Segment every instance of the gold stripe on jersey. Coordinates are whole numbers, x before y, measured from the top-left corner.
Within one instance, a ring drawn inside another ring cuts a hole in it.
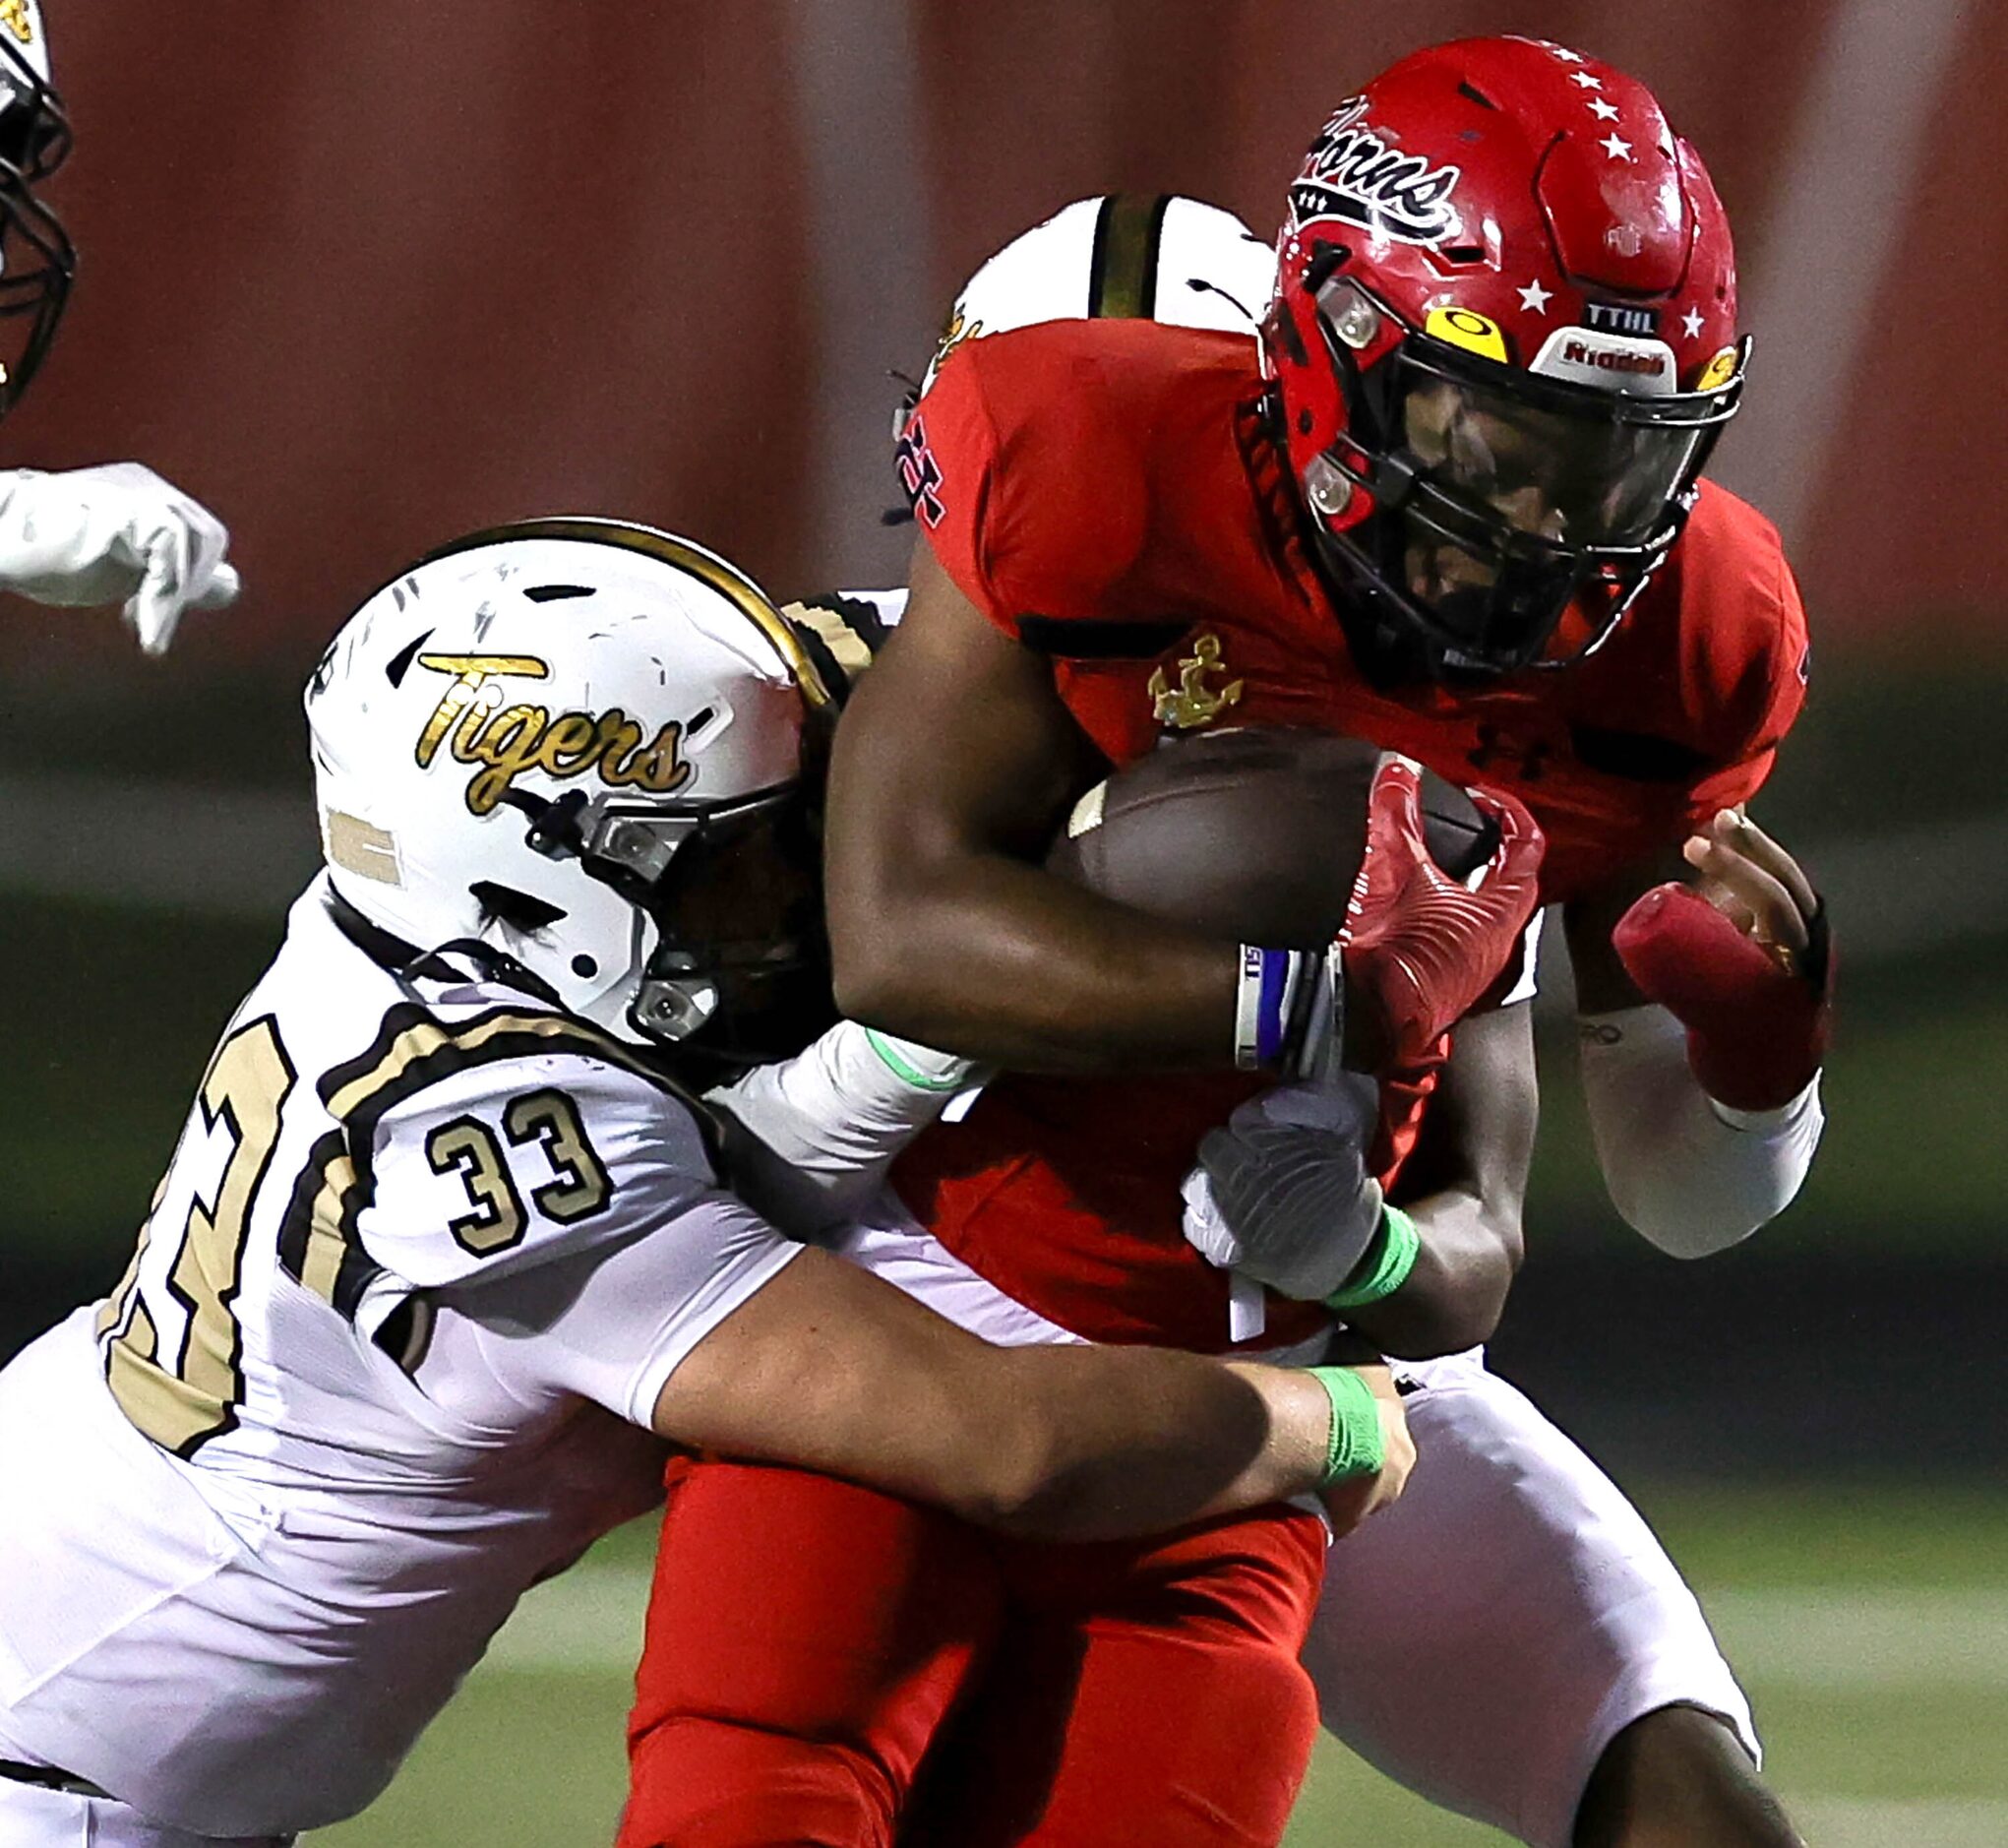
[[[135,1296],[126,1325],[105,1350],[105,1373],[112,1394],[131,1422],[152,1438],[156,1431],[174,1431],[190,1421],[189,1387],[156,1365],[157,1332],[143,1300]],[[198,1423],[210,1408],[204,1407],[194,1413]]]
[[[470,1065],[540,1052],[568,1052],[618,1066],[660,1083],[662,1078],[612,1038],[567,1016],[500,1010],[459,1024],[445,1025],[423,1008],[402,1004],[389,1012],[376,1044],[358,1060],[333,1070],[321,1080],[320,1089],[330,1114],[345,1124],[366,1113],[373,1121],[390,1103]]]
[[[355,1224],[363,1194],[344,1133],[336,1129],[319,1138],[297,1182],[278,1233],[278,1253],[281,1268],[309,1291],[344,1315],[351,1317],[365,1285],[381,1269],[362,1251]]]
[[[1160,235],[1170,195],[1116,194],[1105,199],[1098,215],[1090,264],[1087,313],[1090,318],[1149,318],[1154,314]]]
[[[106,1377],[112,1395],[131,1423],[154,1443],[182,1457],[192,1456],[204,1442],[236,1426],[236,1400],[220,1401],[214,1392],[168,1370],[159,1360],[156,1330],[144,1303],[137,1303],[129,1328],[106,1348]]]

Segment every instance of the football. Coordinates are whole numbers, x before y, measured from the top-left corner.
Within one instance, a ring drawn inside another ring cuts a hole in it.
[[[1365,848],[1368,795],[1379,751],[1367,742],[1300,728],[1249,727],[1173,740],[1093,787],[1077,802],[1047,863],[1076,883],[1144,911],[1244,942],[1311,949],[1328,944],[1340,928]],[[1481,866],[1495,848],[1496,831],[1462,789],[1426,770],[1423,785],[1427,842],[1437,864],[1460,879]]]

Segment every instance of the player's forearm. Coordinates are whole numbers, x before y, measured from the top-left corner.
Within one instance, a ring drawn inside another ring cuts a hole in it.
[[[982,1516],[986,1525],[1031,1537],[1075,1541],[1138,1536],[1317,1491],[1325,1479],[1334,1409],[1323,1387],[1307,1372],[1218,1361],[1167,1350],[1042,1347],[1011,1354],[1015,1407],[1009,1455],[996,1485],[1001,1492]]]
[[[967,1063],[843,1019],[792,1059],[754,1067],[708,1096],[714,1110],[746,1134],[733,1146],[731,1169],[738,1194],[771,1223],[796,1238],[808,1238],[849,1220],[880,1186],[892,1160],[973,1078]]]
[[[801,1249],[687,1353],[659,1389],[650,1420],[658,1434],[691,1447],[819,1470],[937,1507],[978,1524],[1043,1537],[1076,1539],[1139,1536],[1345,1480],[1382,1488],[1407,1472],[1406,1434],[1386,1371],[1330,1376],[1227,1364],[1173,1350],[1057,1346],[1005,1349],[979,1340],[879,1279],[822,1251]],[[749,1234],[767,1230],[740,1207]]]
[[[878,928],[843,929],[839,910],[832,933],[837,1000],[846,1014],[872,1026],[1020,1072],[1071,1072],[1218,1067],[1233,1063],[1240,961],[1239,947],[1148,918],[1031,866],[1001,856],[973,856],[949,866],[913,873],[877,912]]]
[[[1584,1019],[1581,1045],[1585,1102],[1606,1187],[1624,1221],[1663,1251],[1681,1259],[1708,1256],[1745,1239],[1792,1203],[1809,1171],[1824,1126],[1817,1073],[1798,1097],[1774,1111],[1733,1112],[1705,1094],[1690,1069],[1681,1025],[1662,1008],[1645,1006]]]
[[[1436,1194],[1404,1205],[1420,1239],[1413,1265],[1399,1289],[1377,1302],[1346,1312],[1346,1320],[1385,1353],[1407,1359],[1424,1359],[1467,1349],[1488,1340],[1494,1332],[1523,1251],[1519,1215],[1490,1204],[1477,1193],[1460,1189]]]

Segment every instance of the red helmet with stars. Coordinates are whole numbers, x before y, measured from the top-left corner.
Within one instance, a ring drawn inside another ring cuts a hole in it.
[[[1725,214],[1704,167],[1643,85],[1596,59],[1546,41],[1504,36],[1451,42],[1403,59],[1339,107],[1313,143],[1290,194],[1263,351],[1277,389],[1287,450],[1326,570],[1338,581],[1350,627],[1394,671],[1492,674],[1576,660],[1605,640],[1677,538],[1709,450],[1739,400],[1748,342],[1736,341],[1734,251]]]

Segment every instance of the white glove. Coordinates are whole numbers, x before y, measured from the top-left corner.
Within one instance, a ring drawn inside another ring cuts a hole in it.
[[[1238,1107],[1225,1127],[1208,1132],[1199,1144],[1200,1165],[1184,1182],[1185,1237],[1214,1264],[1239,1271],[1292,1298],[1316,1301],[1335,1293],[1355,1269],[1380,1227],[1382,1192],[1365,1168],[1378,1117],[1378,1088],[1371,1078],[1346,1073],[1328,1083],[1278,1086]]]
[[[224,556],[230,539],[225,526],[206,508],[141,463],[120,462],[50,474],[27,469],[0,476],[0,586],[48,605],[86,608],[119,602],[145,652],[164,653],[186,607],[220,608],[236,598],[241,585]]]

